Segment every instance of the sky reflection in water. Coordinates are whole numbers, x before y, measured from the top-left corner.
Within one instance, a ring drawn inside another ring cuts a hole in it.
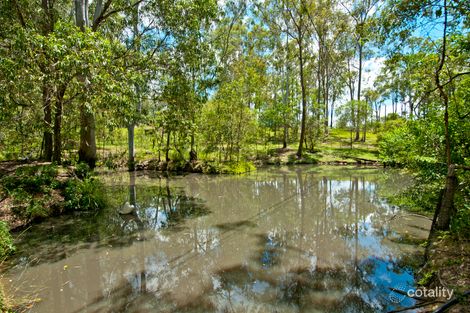
[[[167,179],[141,173],[137,175],[115,174],[107,177],[114,205],[103,213],[59,218],[35,226],[18,241],[19,254],[6,274],[12,290],[19,287],[18,296],[35,294],[43,300],[33,306],[32,312],[382,312],[413,304],[408,298],[396,304],[389,288],[414,287],[412,272],[401,266],[401,259],[416,252],[417,247],[398,243],[396,239],[409,231],[389,223],[400,211],[388,205],[378,194],[378,188],[397,189],[408,179],[400,174],[376,169],[338,169],[301,167],[264,169],[246,176],[215,176],[191,175]],[[127,216],[120,216],[116,209],[127,201],[136,206],[136,212]],[[426,231],[418,234],[425,238]]]

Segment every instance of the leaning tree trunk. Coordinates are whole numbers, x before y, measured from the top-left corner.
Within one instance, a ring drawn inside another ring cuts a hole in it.
[[[448,95],[444,88],[444,86],[440,80],[440,74],[445,64],[446,52],[446,37],[448,13],[447,9],[447,0],[444,0],[444,23],[442,48],[438,67],[435,73],[435,82],[441,98],[443,101],[445,111],[444,114],[445,142],[445,148],[446,162],[448,167],[448,171],[446,179],[446,183],[443,191],[442,196],[436,209],[435,216],[431,229],[430,237],[433,236],[436,230],[444,231],[449,229],[451,220],[454,214],[454,196],[459,183],[456,174],[456,165],[452,164],[449,125],[449,115],[448,111],[449,103]]]
[[[449,229],[451,220],[454,210],[454,196],[458,186],[458,180],[456,174],[456,166],[453,164],[449,166],[445,186],[440,203],[440,205],[438,208],[437,216],[435,224],[435,229],[444,231]]]

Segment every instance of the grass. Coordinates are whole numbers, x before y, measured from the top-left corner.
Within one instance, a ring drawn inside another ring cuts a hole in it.
[[[319,161],[322,162],[339,162],[343,161],[350,162],[355,162],[359,159],[377,162],[379,161],[379,156],[377,144],[377,136],[371,132],[367,134],[365,142],[357,141],[359,142],[351,142],[350,132],[348,130],[338,129],[331,129],[328,136],[324,141],[319,143],[317,149],[320,156]]]
[[[298,147],[297,144],[291,144],[285,149],[280,149],[278,145],[270,144],[263,148],[268,158],[267,164],[297,164],[338,163],[356,164],[358,161],[365,162],[380,162],[377,142],[377,136],[371,133],[367,135],[365,143],[360,141],[351,143],[349,131],[340,129],[331,129],[328,136],[316,144],[314,153],[304,150],[302,159],[298,160],[295,155]]]
[[[295,155],[299,144],[295,142],[290,143],[286,149],[280,149],[283,145],[279,142],[262,142],[245,145],[241,154],[240,160],[260,160],[269,164],[295,164],[342,163],[355,164],[359,161],[379,162],[379,157],[377,141],[377,135],[371,132],[367,133],[365,142],[358,141],[351,144],[351,132],[346,129],[329,129],[329,134],[318,141],[313,152],[304,150],[303,158],[299,160]],[[101,161],[100,165],[110,168],[127,167],[127,129],[121,128],[98,138],[97,147],[98,156]],[[164,151],[158,152],[158,140],[154,141],[154,136],[142,127],[136,127],[135,134],[136,163],[160,158],[164,161],[165,155]],[[203,161],[216,161],[220,158],[218,152],[204,153],[202,147],[198,147],[198,158]],[[182,157],[176,152],[170,149],[170,159],[176,160]],[[233,155],[231,163],[238,158]],[[190,151],[182,151],[186,156]],[[155,148],[152,147],[155,142]]]

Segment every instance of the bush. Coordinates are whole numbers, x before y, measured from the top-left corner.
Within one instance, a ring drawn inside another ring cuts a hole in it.
[[[65,209],[71,211],[76,211],[97,210],[105,207],[107,202],[106,196],[103,192],[103,185],[99,181],[92,177],[89,177],[82,180],[75,178],[69,180],[66,185],[64,193],[65,201]]]
[[[228,163],[223,165],[221,171],[222,173],[233,174],[241,174],[249,172],[256,170],[256,168],[253,164],[253,163],[246,161],[238,161],[240,162]]]
[[[17,216],[31,221],[37,218],[42,218],[51,215],[53,210],[52,191],[59,188],[63,185],[56,179],[58,172],[57,166],[48,165],[46,166],[26,166],[18,168],[14,175],[4,177],[0,182],[3,188],[3,192],[8,196],[12,198],[14,206],[12,210]]]
[[[8,194],[19,189],[31,194],[43,192],[47,191],[48,189],[57,187],[59,183],[56,178],[58,172],[56,167],[52,165],[48,165],[46,166],[27,166],[21,167],[16,170],[15,175],[6,176],[0,181],[3,186],[4,191]]]
[[[463,238],[469,238],[470,236],[470,205],[468,204],[463,204],[462,208],[458,209],[456,215],[452,220],[451,228],[452,232],[458,234]]]
[[[412,154],[413,148],[412,146],[414,142],[412,136],[409,131],[408,127],[405,125],[399,125],[399,126],[388,131],[387,131],[378,138],[379,142],[379,148],[380,156],[384,162],[399,163],[408,163]]]
[[[91,175],[91,170],[88,164],[84,163],[81,163],[77,164],[74,170],[74,173],[76,177],[80,179],[84,179],[90,177]]]
[[[10,234],[9,229],[6,223],[1,221],[0,222],[0,261],[15,251],[15,248],[13,244],[13,240]],[[0,304],[1,306],[1,301]]]

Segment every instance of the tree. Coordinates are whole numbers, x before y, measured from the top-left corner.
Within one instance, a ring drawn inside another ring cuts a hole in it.
[[[288,22],[286,27],[286,31],[290,37],[294,39],[297,45],[297,54],[299,70],[299,81],[301,89],[301,102],[302,100],[301,113],[300,138],[297,153],[298,158],[302,157],[304,141],[305,141],[305,132],[307,117],[307,90],[305,74],[305,40],[307,36],[307,29],[308,25],[307,20],[307,7],[304,1],[297,3],[291,0],[285,0],[283,5],[288,16],[287,18]]]
[[[353,33],[356,45],[356,49],[358,58],[357,99],[357,103],[361,103],[361,94],[363,66],[365,46],[372,36],[371,27],[372,21],[371,16],[377,8],[378,0],[353,0],[349,9],[347,6],[343,5],[348,12],[353,21],[353,26],[354,30]],[[356,123],[356,127],[355,141],[358,141],[360,137],[359,123]],[[359,108],[356,108],[356,115],[360,115]]]
[[[430,63],[435,72],[431,74],[432,87],[420,95],[424,99],[430,99],[437,91],[438,97],[430,100],[428,106],[432,106],[434,101],[439,101],[443,111],[444,145],[444,159],[448,169],[446,184],[439,204],[435,213],[435,223],[433,223],[433,230],[448,230],[452,217],[455,213],[453,206],[453,200],[457,184],[455,166],[453,161],[452,142],[450,127],[450,113],[452,102],[449,96],[452,92],[457,81],[470,73],[468,69],[468,63],[461,63],[461,58],[450,59],[451,52],[449,48],[461,37],[460,30],[461,25],[468,25],[468,14],[463,13],[469,6],[461,1],[445,0],[436,2],[406,1],[389,1],[387,8],[383,11],[384,21],[384,30],[387,34],[388,42],[396,46],[398,39],[403,47],[403,42],[407,42],[411,36],[413,30],[421,29],[424,23],[440,24],[442,31],[441,39],[428,38],[429,41],[434,41],[433,47],[438,47],[434,51],[431,49],[432,58]]]

